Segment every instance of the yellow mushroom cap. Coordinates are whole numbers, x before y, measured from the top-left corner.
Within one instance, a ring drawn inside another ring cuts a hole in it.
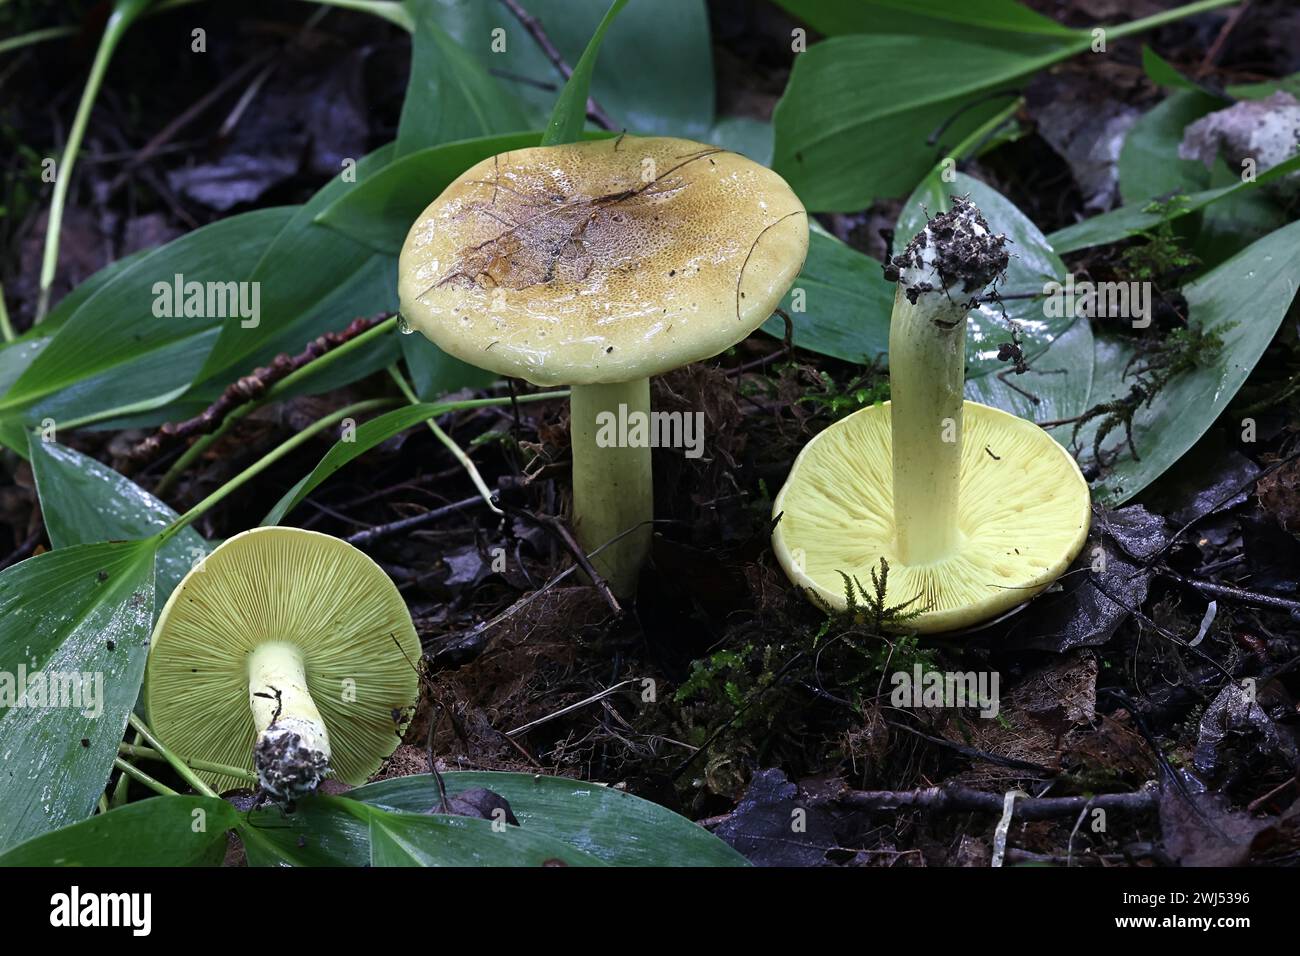
[[[780,175],[737,154],[686,139],[623,137],[506,152],[478,163],[460,176],[418,217],[407,237],[398,264],[402,317],[445,351],[473,365],[540,385],[613,384],[649,377],[717,354],[744,338],[768,318],[802,268],[808,245],[807,217],[802,205]]]
[[[276,641],[293,643],[302,655],[309,692],[325,723],[332,746],[330,764],[336,777],[351,785],[363,784],[395,749],[418,696],[420,646],[406,604],[387,574],[365,554],[338,538],[297,528],[263,527],[227,539],[188,574],[172,594],[156,624],[147,665],[144,700],[151,727],[165,745],[179,755],[253,769],[254,721],[249,704],[249,656],[257,645]],[[220,790],[247,785],[246,781],[199,771],[199,777]]]
[[[917,599],[905,609],[923,611],[905,626],[923,633],[953,630],[980,624],[1032,598],[1058,578],[1082,548],[1090,523],[1090,491],[1072,456],[1037,425],[995,408],[968,401],[964,403],[959,500],[960,545],[951,556],[931,564],[907,566],[897,554],[894,525],[890,402],[863,409],[822,430],[801,452],[774,504],[774,515],[782,515],[773,536],[775,553],[790,579],[836,609],[846,609],[843,572],[870,586],[870,571],[884,558],[889,564],[887,602],[891,606]]]

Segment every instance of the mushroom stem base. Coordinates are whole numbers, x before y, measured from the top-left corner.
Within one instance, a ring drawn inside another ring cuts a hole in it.
[[[640,570],[649,552],[652,534],[653,498],[651,459],[652,422],[648,378],[626,383],[572,386],[571,394],[571,440],[573,464],[573,521],[579,542],[587,553],[608,544],[591,562],[618,597],[634,595]]]
[[[292,643],[270,642],[258,646],[249,657],[249,700],[258,734],[254,744],[254,763],[262,789],[275,798],[284,801],[293,801],[315,790],[328,771],[331,751],[326,725],[309,692],[301,653]]]

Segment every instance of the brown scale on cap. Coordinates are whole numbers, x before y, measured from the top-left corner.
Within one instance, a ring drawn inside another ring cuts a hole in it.
[[[908,298],[914,305],[922,294],[940,289],[949,295],[955,290],[966,296],[978,293],[1005,271],[1009,262],[1006,236],[993,233],[978,208],[967,197],[952,197],[952,209],[929,220],[926,227],[909,241],[904,250],[883,265],[886,280],[902,283]]]
[[[780,176],[742,156],[688,140],[624,136],[613,139],[517,150],[481,161],[453,182],[417,219],[403,248],[399,270],[402,311],[407,321],[446,351],[477,366],[544,385],[621,382],[646,377],[717,354],[748,334],[768,317],[802,266],[807,246],[806,213]]]

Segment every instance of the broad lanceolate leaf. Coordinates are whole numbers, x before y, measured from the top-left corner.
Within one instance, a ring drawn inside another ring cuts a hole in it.
[[[400,813],[348,798],[316,796],[300,801],[290,816],[273,809],[252,812],[237,828],[251,866],[544,866],[600,866],[603,861],[539,829],[507,825],[503,830],[484,819],[416,813]]]
[[[371,866],[394,867],[435,867],[440,866],[485,867],[605,866],[601,860],[559,840],[525,828],[509,825],[500,826],[489,820],[459,816],[402,814],[368,808]]]
[[[1067,27],[1012,0],[857,0],[849,4],[837,0],[778,0],[779,4],[794,16],[828,37],[849,34],[908,34],[955,39],[1000,48],[1013,48],[1022,52],[1030,45],[1057,44],[1081,39],[1081,32]]]
[[[809,252],[803,269],[781,306],[792,319],[795,346],[846,361],[867,364],[888,352],[889,326],[895,287],[884,279],[880,262],[857,251],[814,225],[810,230]],[[779,315],[773,315],[763,326],[764,331],[779,338],[785,336],[785,323]]]
[[[274,525],[279,523],[287,513],[295,507],[321,483],[348,463],[394,435],[448,410],[447,404],[423,403],[394,410],[358,426],[350,440],[336,443],[309,474],[281,498],[262,521],[262,525]]]
[[[178,515],[168,506],[105,464],[57,443],[44,441],[33,433],[30,439],[30,458],[47,532],[55,549],[98,542],[149,538],[171,524]],[[175,586],[209,550],[203,538],[190,528],[185,528],[163,545],[156,555],[156,612],[160,611]]]
[[[171,315],[169,290],[179,274],[185,282],[225,282],[246,278],[272,238],[293,215],[292,209],[268,209],[225,219],[177,239],[119,271],[81,301],[50,342],[0,399],[0,422],[39,421],[44,409],[63,392],[77,389],[72,407],[63,402],[59,414],[70,417],[164,395],[189,384],[211,346],[211,339],[195,350],[186,348],[220,325],[220,317]],[[126,375],[122,372],[159,354],[166,354],[167,362],[150,367],[149,374]],[[25,442],[16,450],[26,454]]]
[[[154,601],[153,566],[157,540],[79,545],[45,553],[0,572],[0,850],[89,815],[105,785],[143,676]]]
[[[708,16],[704,0],[636,0],[618,17],[602,43],[602,55],[594,70],[591,92],[619,127],[634,133],[706,138],[714,117],[714,86]],[[440,24],[484,69],[492,71],[498,83],[526,113],[527,123],[514,129],[543,127],[548,121],[564,78],[521,23],[500,4],[478,0],[439,0],[434,10]],[[576,64],[608,9],[609,0],[529,0],[521,5],[540,23],[567,63]],[[504,31],[503,43],[492,43],[497,29]]]
[[[1201,162],[1178,159],[1178,150],[1186,126],[1205,114],[1224,105],[1222,100],[1200,91],[1178,91],[1144,114],[1130,129],[1122,147],[1118,167],[1120,192],[1125,204],[1134,204],[1173,193],[1190,194],[1210,188],[1210,173]]]
[[[1035,56],[1006,49],[992,54],[987,47],[948,39],[893,35],[838,36],[817,44],[797,56],[786,91],[774,112],[775,139],[774,166],[788,181],[811,211],[854,210],[868,206],[873,199],[906,193],[943,154],[942,148],[926,144],[936,129],[948,122],[941,142],[951,146],[1006,105],[999,99],[971,106],[980,95],[1003,88],[1055,61],[1054,56]]]
[[[239,813],[229,804],[217,798],[177,795],[146,799],[33,838],[0,855],[0,867],[156,867],[215,866],[221,864],[227,848],[227,832],[240,824]]]
[[[542,140],[542,145],[554,145],[574,142],[579,139],[584,128],[592,77],[597,61],[601,44],[611,24],[628,0],[614,0],[600,22],[556,101],[554,109]]]
[[[407,0],[405,6],[415,23],[412,45],[411,71],[399,124],[395,155],[402,156],[420,149],[462,139],[526,129],[530,125],[513,98],[502,87],[484,62],[450,36],[439,22],[444,13],[438,0]],[[473,41],[488,48],[492,41],[492,32],[486,30]],[[509,18],[508,10],[495,11],[497,18]]]
[[[1177,376],[1156,396],[1150,408],[1141,408],[1133,418],[1134,442],[1141,460],[1134,460],[1123,446],[1123,427],[1112,431],[1102,450],[1108,461],[1118,453],[1121,457],[1105,471],[1094,488],[1101,501],[1112,506],[1127,501],[1161,475],[1199,439],[1229,403],[1268,346],[1295,297],[1300,276],[1300,222],[1295,222],[1263,238],[1183,289],[1189,308],[1188,325],[1203,331],[1220,333],[1225,347],[1212,363]],[[1121,378],[1134,352],[1128,339],[1098,335],[1096,373],[1089,405],[1127,396],[1133,381]],[[1089,457],[1095,425],[1081,431],[1079,440],[1085,459]]]
[[[463,771],[442,774],[450,797],[480,786],[505,797],[523,829],[565,842],[610,864],[622,866],[746,866],[744,858],[720,839],[685,818],[661,806],[619,790],[565,778],[512,773]],[[350,791],[352,799],[410,813],[426,812],[436,803],[436,789],[430,774],[396,777]]]
[[[1254,188],[1300,168],[1300,155],[1290,159],[1246,182],[1238,180],[1227,186],[1198,192],[1182,197],[1174,197],[1163,203],[1146,200],[1124,206],[1057,231],[1047,237],[1056,252],[1061,255],[1089,247],[1117,242],[1158,225],[1204,209],[1220,200]]]

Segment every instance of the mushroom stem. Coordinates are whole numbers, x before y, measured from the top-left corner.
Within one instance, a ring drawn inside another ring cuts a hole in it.
[[[634,529],[592,558],[592,563],[618,598],[629,597],[635,593],[639,572],[649,552],[652,534],[653,496],[650,438],[650,398],[648,377],[625,383],[578,385],[571,387],[571,436],[574,528],[581,546],[590,553],[630,529]]]
[[[330,744],[325,724],[309,692],[302,656],[294,645],[286,642],[269,642],[257,646],[249,657],[249,700],[258,734],[254,746],[254,763],[262,789],[279,800],[292,801],[314,790],[328,771]]]
[[[898,282],[890,329],[891,424],[894,516],[899,558],[907,565],[924,565],[944,559],[960,546],[962,539],[959,517],[965,349],[965,321],[977,294],[1005,270],[1008,262],[1005,237],[993,234],[976,206],[966,198],[953,197],[951,210],[933,218],[886,266],[886,277]]]
[[[910,302],[902,286],[897,289],[890,330],[891,413],[894,515],[899,557],[910,566],[942,560],[960,544],[958,500],[960,477],[965,347],[964,310],[953,308],[942,292],[919,297],[917,303]]]

